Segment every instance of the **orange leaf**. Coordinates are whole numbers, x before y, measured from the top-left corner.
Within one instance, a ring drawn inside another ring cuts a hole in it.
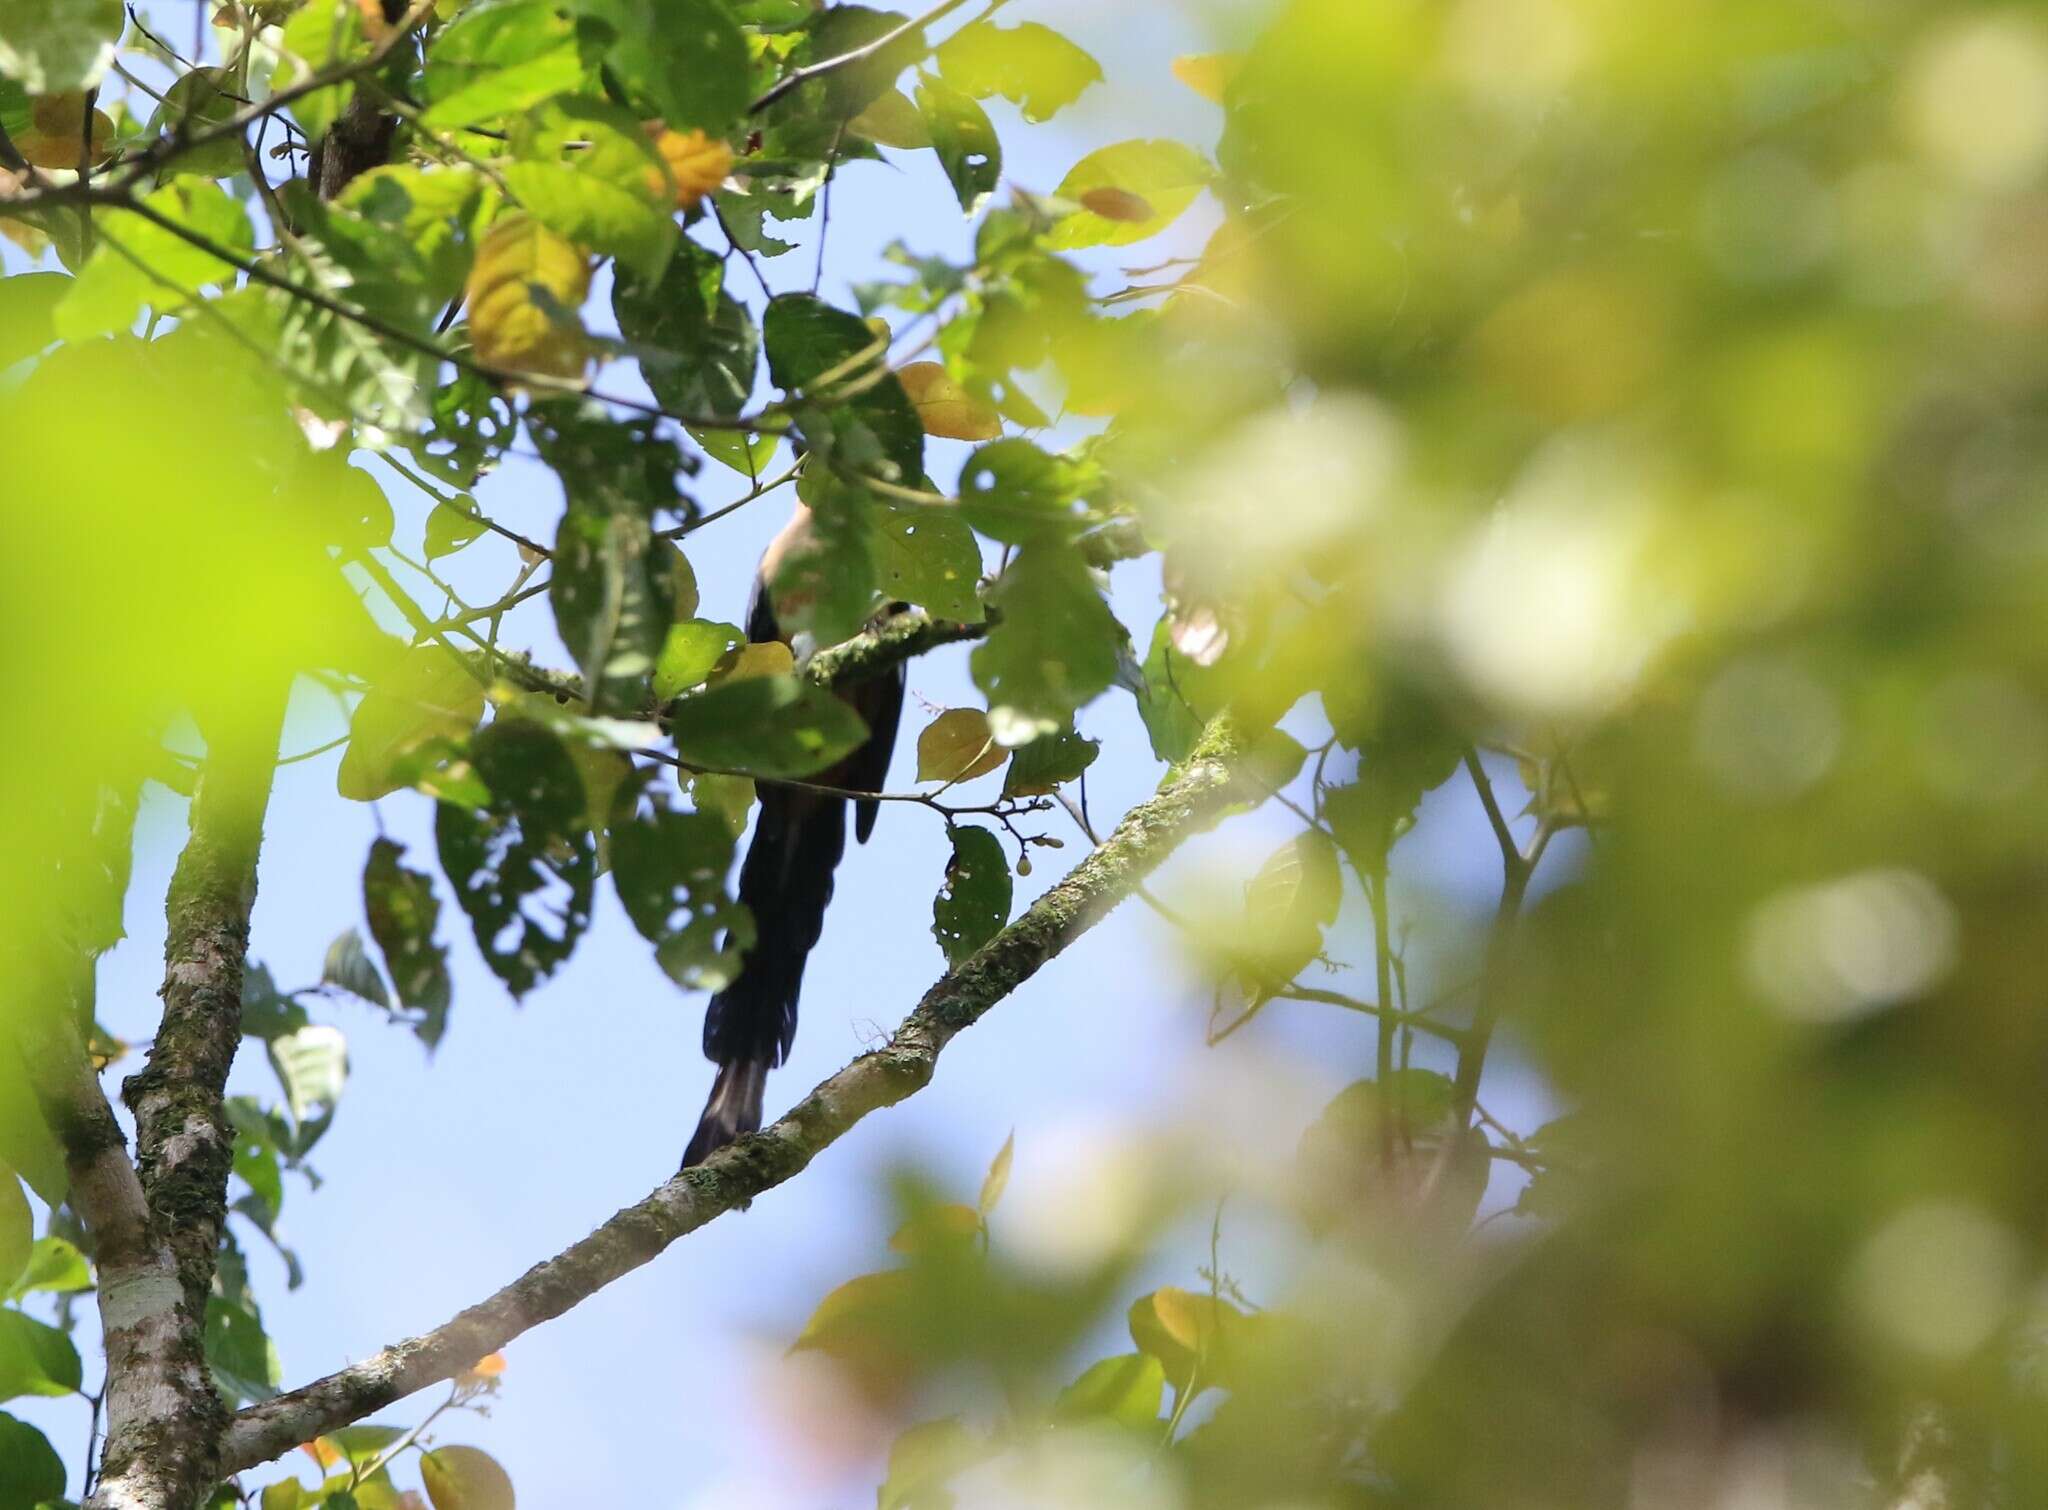
[[[668,167],[676,187],[676,201],[679,208],[687,211],[694,208],[723,184],[731,169],[734,155],[727,144],[695,129],[685,132],[662,128],[652,134],[653,145]]]

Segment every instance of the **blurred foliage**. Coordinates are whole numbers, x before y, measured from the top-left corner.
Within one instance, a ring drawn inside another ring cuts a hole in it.
[[[679,986],[717,987],[755,936],[727,878],[756,782],[821,780],[868,730],[792,659],[704,618],[684,554],[707,461],[758,497],[793,484],[815,527],[768,587],[806,650],[848,639],[891,602],[988,629],[967,660],[986,707],[944,709],[917,743],[953,846],[932,910],[943,960],[959,967],[1005,924],[1050,803],[1080,783],[1126,693],[1160,762],[1185,760],[1207,718],[1231,710],[1292,833],[1269,857],[1157,906],[1212,995],[1218,1045],[1284,1001],[1349,1015],[1353,1082],[1324,1107],[1251,1083],[1299,1156],[1251,1168],[1230,1149],[1151,1163],[1078,1268],[1010,1254],[989,1221],[1009,1169],[971,1209],[905,1177],[899,1264],[834,1291],[801,1335],[868,1412],[901,1418],[879,1502],[1530,1507],[1901,1504],[1931,1474],[1954,1505],[2046,1503],[2047,1028],[2034,961],[2048,924],[2048,568],[2048,28],[2034,7],[1846,0],[1284,0],[1218,13],[1215,51],[1156,64],[1220,108],[1215,140],[1097,143],[1049,186],[1007,176],[1001,132],[1123,82],[1042,22],[778,0],[447,0],[404,36],[377,6],[285,0],[218,8],[215,66],[181,72],[96,0],[0,16],[0,125],[24,162],[0,182],[0,230],[38,262],[0,282],[0,430],[11,442],[0,643],[24,733],[0,749],[12,838],[0,863],[0,1398],[79,1388],[68,1322],[92,1258],[27,1082],[40,1053],[117,1055],[93,1019],[92,961],[115,944],[143,783],[191,793],[191,752],[259,735],[256,690],[316,677],[350,705],[339,797],[433,801],[440,879],[380,838],[318,985],[287,993],[250,968],[243,1026],[268,1049],[282,1099],[237,1098],[234,1209],[265,1239],[346,1085],[346,1040],[308,1011],[344,994],[439,1043],[453,1006],[443,894],[514,995],[566,967],[607,884]],[[961,260],[898,244],[849,310],[776,270],[843,166],[884,153],[949,187],[975,231]],[[1256,1285],[1211,1263],[1132,1299],[1148,1254],[1221,1194],[1288,1236]],[[245,134],[284,112],[307,143],[340,120],[359,77],[401,104],[392,158],[323,200],[301,149]],[[224,1396],[261,1399],[283,1381],[231,1233],[206,1317],[210,1364]],[[471,491],[524,438],[561,489],[558,527],[535,541],[490,518]],[[265,1490],[265,1505],[401,1503],[384,1465],[398,1433],[320,1451],[322,1487]],[[1500,868],[1496,907],[1431,896],[1411,857],[1456,841]],[[451,1446],[421,1463],[434,1505],[511,1503],[495,1464]],[[502,646],[505,617],[542,591],[573,674]],[[1120,623],[1106,575],[1140,557],[1163,585],[1156,623]],[[40,1435],[0,1416],[0,1473],[50,1494]],[[460,600],[433,563],[505,551],[502,596]],[[157,104],[116,101],[115,52],[174,76]],[[617,339],[582,305],[608,262]],[[38,1238],[20,1181],[55,1209]],[[407,481],[402,519],[372,478]],[[1001,769],[1001,797],[954,799]]]

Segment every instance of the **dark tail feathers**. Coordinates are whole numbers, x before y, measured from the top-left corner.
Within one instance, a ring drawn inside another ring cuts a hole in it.
[[[742,868],[738,895],[756,920],[756,938],[738,977],[707,1004],[703,1041],[705,1056],[721,1067],[683,1166],[688,1168],[738,1136],[759,1129],[765,1073],[785,1058],[796,1031],[799,990],[807,957],[819,939],[833,887],[833,873],[845,849],[846,802],[799,790],[764,788],[757,827]]]

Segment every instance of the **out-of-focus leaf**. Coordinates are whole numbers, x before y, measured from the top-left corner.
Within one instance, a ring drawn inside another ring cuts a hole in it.
[[[955,88],[977,99],[997,94],[1018,105],[1027,121],[1043,122],[1077,98],[1091,84],[1103,79],[1098,61],[1065,36],[1035,21],[1004,28],[987,21],[978,21],[960,29],[939,46],[934,56],[941,76]]]
[[[516,213],[498,220],[479,246],[467,280],[465,299],[469,312],[468,326],[478,363],[511,373],[529,372],[560,379],[580,379],[589,360],[586,339],[577,313],[589,288],[589,263],[582,251],[538,218]]]
[[[1335,921],[1341,904],[1342,878],[1336,844],[1323,831],[1310,828],[1289,841],[1270,855],[1245,889],[1246,912],[1237,954],[1255,971],[1255,984],[1276,987],[1289,981],[1322,952],[1324,928]]]
[[[763,320],[763,337],[772,380],[786,392],[829,401],[840,389],[857,385],[860,391],[828,406],[806,407],[801,416],[806,441],[836,468],[900,485],[914,485],[923,474],[923,429],[902,385],[893,374],[876,375],[870,366],[883,360],[887,338],[877,338],[861,318],[808,294],[779,294],[769,304]]]
[[[1136,1300],[1128,1312],[1130,1334],[1141,1352],[1159,1361],[1166,1381],[1177,1395],[1184,1393],[1198,1394],[1216,1381],[1233,1324],[1243,1320],[1243,1313],[1225,1299],[1172,1287],[1164,1287]]]
[[[304,1028],[309,1021],[305,1008],[279,990],[268,968],[259,962],[251,960],[244,965],[241,1012],[242,1031],[246,1035],[266,1040]]]
[[[970,527],[956,511],[937,506],[891,507],[878,501],[865,511],[873,532],[877,586],[885,598],[919,605],[936,617],[968,623],[979,623],[984,616],[977,589],[982,567],[981,553]]]
[[[82,1366],[76,1348],[63,1332],[13,1309],[0,1308],[0,1401],[26,1396],[63,1396],[77,1392],[81,1388]]]
[[[283,87],[361,59],[372,45],[365,26],[366,12],[352,0],[308,0],[286,20],[281,36],[281,59],[272,80],[274,87]],[[319,141],[346,104],[352,86],[344,84],[318,89],[298,97],[290,107],[308,141]]]
[[[956,1502],[945,1486],[959,1473],[985,1458],[993,1449],[954,1417],[914,1425],[901,1433],[891,1447],[885,1479],[877,1494],[877,1510],[945,1510]]]
[[[512,1481],[502,1466],[483,1449],[458,1444],[434,1449],[422,1455],[419,1471],[435,1510],[514,1510],[515,1498]]]
[[[0,280],[0,368],[5,368],[24,357],[36,353],[58,338],[53,319],[55,309],[71,289],[73,280],[65,274],[53,272],[14,273]]]
[[[948,831],[953,845],[943,883],[934,901],[933,932],[951,966],[958,966],[998,933],[1007,922],[1012,900],[1012,879],[1000,841],[992,831],[977,826],[955,825]]]
[[[706,681],[725,656],[747,643],[744,634],[735,626],[720,622],[691,619],[670,625],[654,673],[653,688],[656,699],[665,702]]]
[[[357,801],[372,800],[407,784],[406,758],[434,739],[459,740],[467,737],[482,717],[485,692],[464,663],[440,645],[427,645],[395,656],[385,673],[366,692],[351,716],[349,742],[336,773],[339,795]]]
[[[368,955],[362,935],[351,927],[335,938],[326,951],[322,973],[323,984],[339,987],[363,1000],[388,1008],[391,1002],[385,983]]]
[[[998,1205],[1007,1186],[1013,1164],[1015,1148],[1014,1128],[993,1160],[985,1176],[977,1202],[978,1211],[985,1220]]]
[[[298,1152],[303,1153],[331,1122],[346,1083],[348,1068],[345,1035],[333,1026],[316,1024],[271,1040],[266,1047],[298,1130]]]
[[[0,1295],[11,1292],[27,1266],[34,1243],[33,1218],[20,1182],[12,1170],[0,1164]]]
[[[91,1271],[82,1253],[72,1243],[61,1237],[48,1236],[35,1240],[26,1265],[13,1285],[13,1295],[42,1292],[69,1293],[90,1289],[93,1283]]]
[[[1157,1428],[1168,1381],[1161,1360],[1147,1351],[1111,1356],[1092,1365],[1058,1395],[1052,1406],[1052,1419],[1059,1423],[1105,1422],[1136,1431]]]
[[[1171,69],[1174,76],[1186,86],[1212,102],[1222,103],[1230,82],[1242,66],[1242,56],[1234,53],[1183,54],[1173,59]]]
[[[960,509],[964,518],[980,533],[1003,543],[1020,545],[1071,540],[1085,523],[1085,511],[1079,497],[1080,480],[1077,468],[1066,458],[1050,455],[1029,441],[1014,437],[996,440],[977,449],[962,468]]]
[[[932,145],[931,133],[916,105],[899,90],[886,90],[848,123],[848,130],[879,145],[906,150],[921,149]]]
[[[1001,434],[1001,420],[995,410],[980,400],[950,376],[941,362],[912,362],[897,371],[897,376],[911,402],[926,433],[936,437],[975,441],[991,440]]]
[[[73,342],[130,328],[145,305],[162,310],[179,307],[208,285],[232,285],[237,274],[230,264],[160,226],[130,213],[107,209],[95,218],[103,243],[96,250],[53,313],[58,335]],[[214,183],[194,179],[175,181],[152,192],[144,202],[149,209],[235,256],[248,257],[254,246],[254,229],[243,206]]]
[[[445,947],[436,938],[440,908],[430,875],[401,866],[404,846],[381,836],[373,842],[362,876],[364,911],[402,1006],[423,1013],[414,1030],[430,1050],[436,1046],[444,1030],[452,992]]]
[[[112,63],[125,20],[120,0],[17,0],[0,19],[0,75],[19,82],[30,95],[49,95],[95,87]]]
[[[868,737],[865,725],[847,703],[800,677],[754,677],[722,684],[678,701],[670,709],[669,724],[679,756],[685,763],[767,777],[803,778],[819,772],[857,748]]]
[[[649,282],[660,278],[676,245],[675,186],[667,166],[631,113],[609,102],[572,98],[552,100],[525,118],[512,139],[516,158],[500,171],[529,216],[578,247],[610,254]]]
[[[976,684],[990,700],[991,724],[1000,743],[1015,746],[1063,728],[1076,710],[1114,682],[1123,635],[1084,564],[1067,549],[1043,544],[1023,548],[992,590],[991,604],[1002,616],[984,643],[974,649],[970,662]]]
[[[234,96],[234,85],[226,70],[200,66],[182,74],[168,87],[144,131],[151,138],[166,134],[192,137],[225,124],[241,106]],[[238,133],[202,147],[180,150],[164,166],[164,175],[224,178],[244,170],[243,144]]]
[[[62,1501],[66,1483],[66,1471],[62,1459],[39,1430],[0,1411],[0,1505],[29,1509]]]

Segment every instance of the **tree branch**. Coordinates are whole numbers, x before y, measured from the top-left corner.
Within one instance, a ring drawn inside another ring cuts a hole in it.
[[[778,1121],[669,1180],[642,1201],[617,1213],[592,1234],[431,1332],[398,1343],[321,1380],[241,1412],[230,1423],[221,1444],[221,1472],[239,1472],[453,1375],[532,1327],[563,1313],[706,1223],[791,1178],[867,1114],[905,1099],[926,1084],[945,1045],[1101,919],[1184,840],[1217,820],[1244,796],[1236,768],[1239,740],[1226,714],[1211,723],[1191,755],[1155,796],[1130,810],[1109,838],[1021,916],[932,987],[882,1048],[865,1054],[822,1083]]]
[[[808,81],[859,62],[877,54],[909,34],[939,20],[965,4],[967,0],[943,0],[920,16],[908,19],[872,40],[845,53],[795,69],[766,90],[749,105],[748,114],[756,114]]]
[[[125,1082],[122,1096],[136,1117],[138,1159],[153,1261],[129,1294],[101,1297],[109,1335],[108,1433],[103,1475],[90,1503],[97,1510],[134,1506],[180,1510],[197,1502],[217,1478],[215,1451],[225,1413],[203,1360],[204,1319],[226,1207],[235,1136],[223,1106],[225,1083],[241,1033],[241,993],[258,854],[284,712],[286,687],[262,688],[240,727],[213,736],[191,815],[191,830],[166,896],[168,927],[162,1019],[145,1069]],[[127,1337],[127,1352],[116,1355],[116,1335]]]

